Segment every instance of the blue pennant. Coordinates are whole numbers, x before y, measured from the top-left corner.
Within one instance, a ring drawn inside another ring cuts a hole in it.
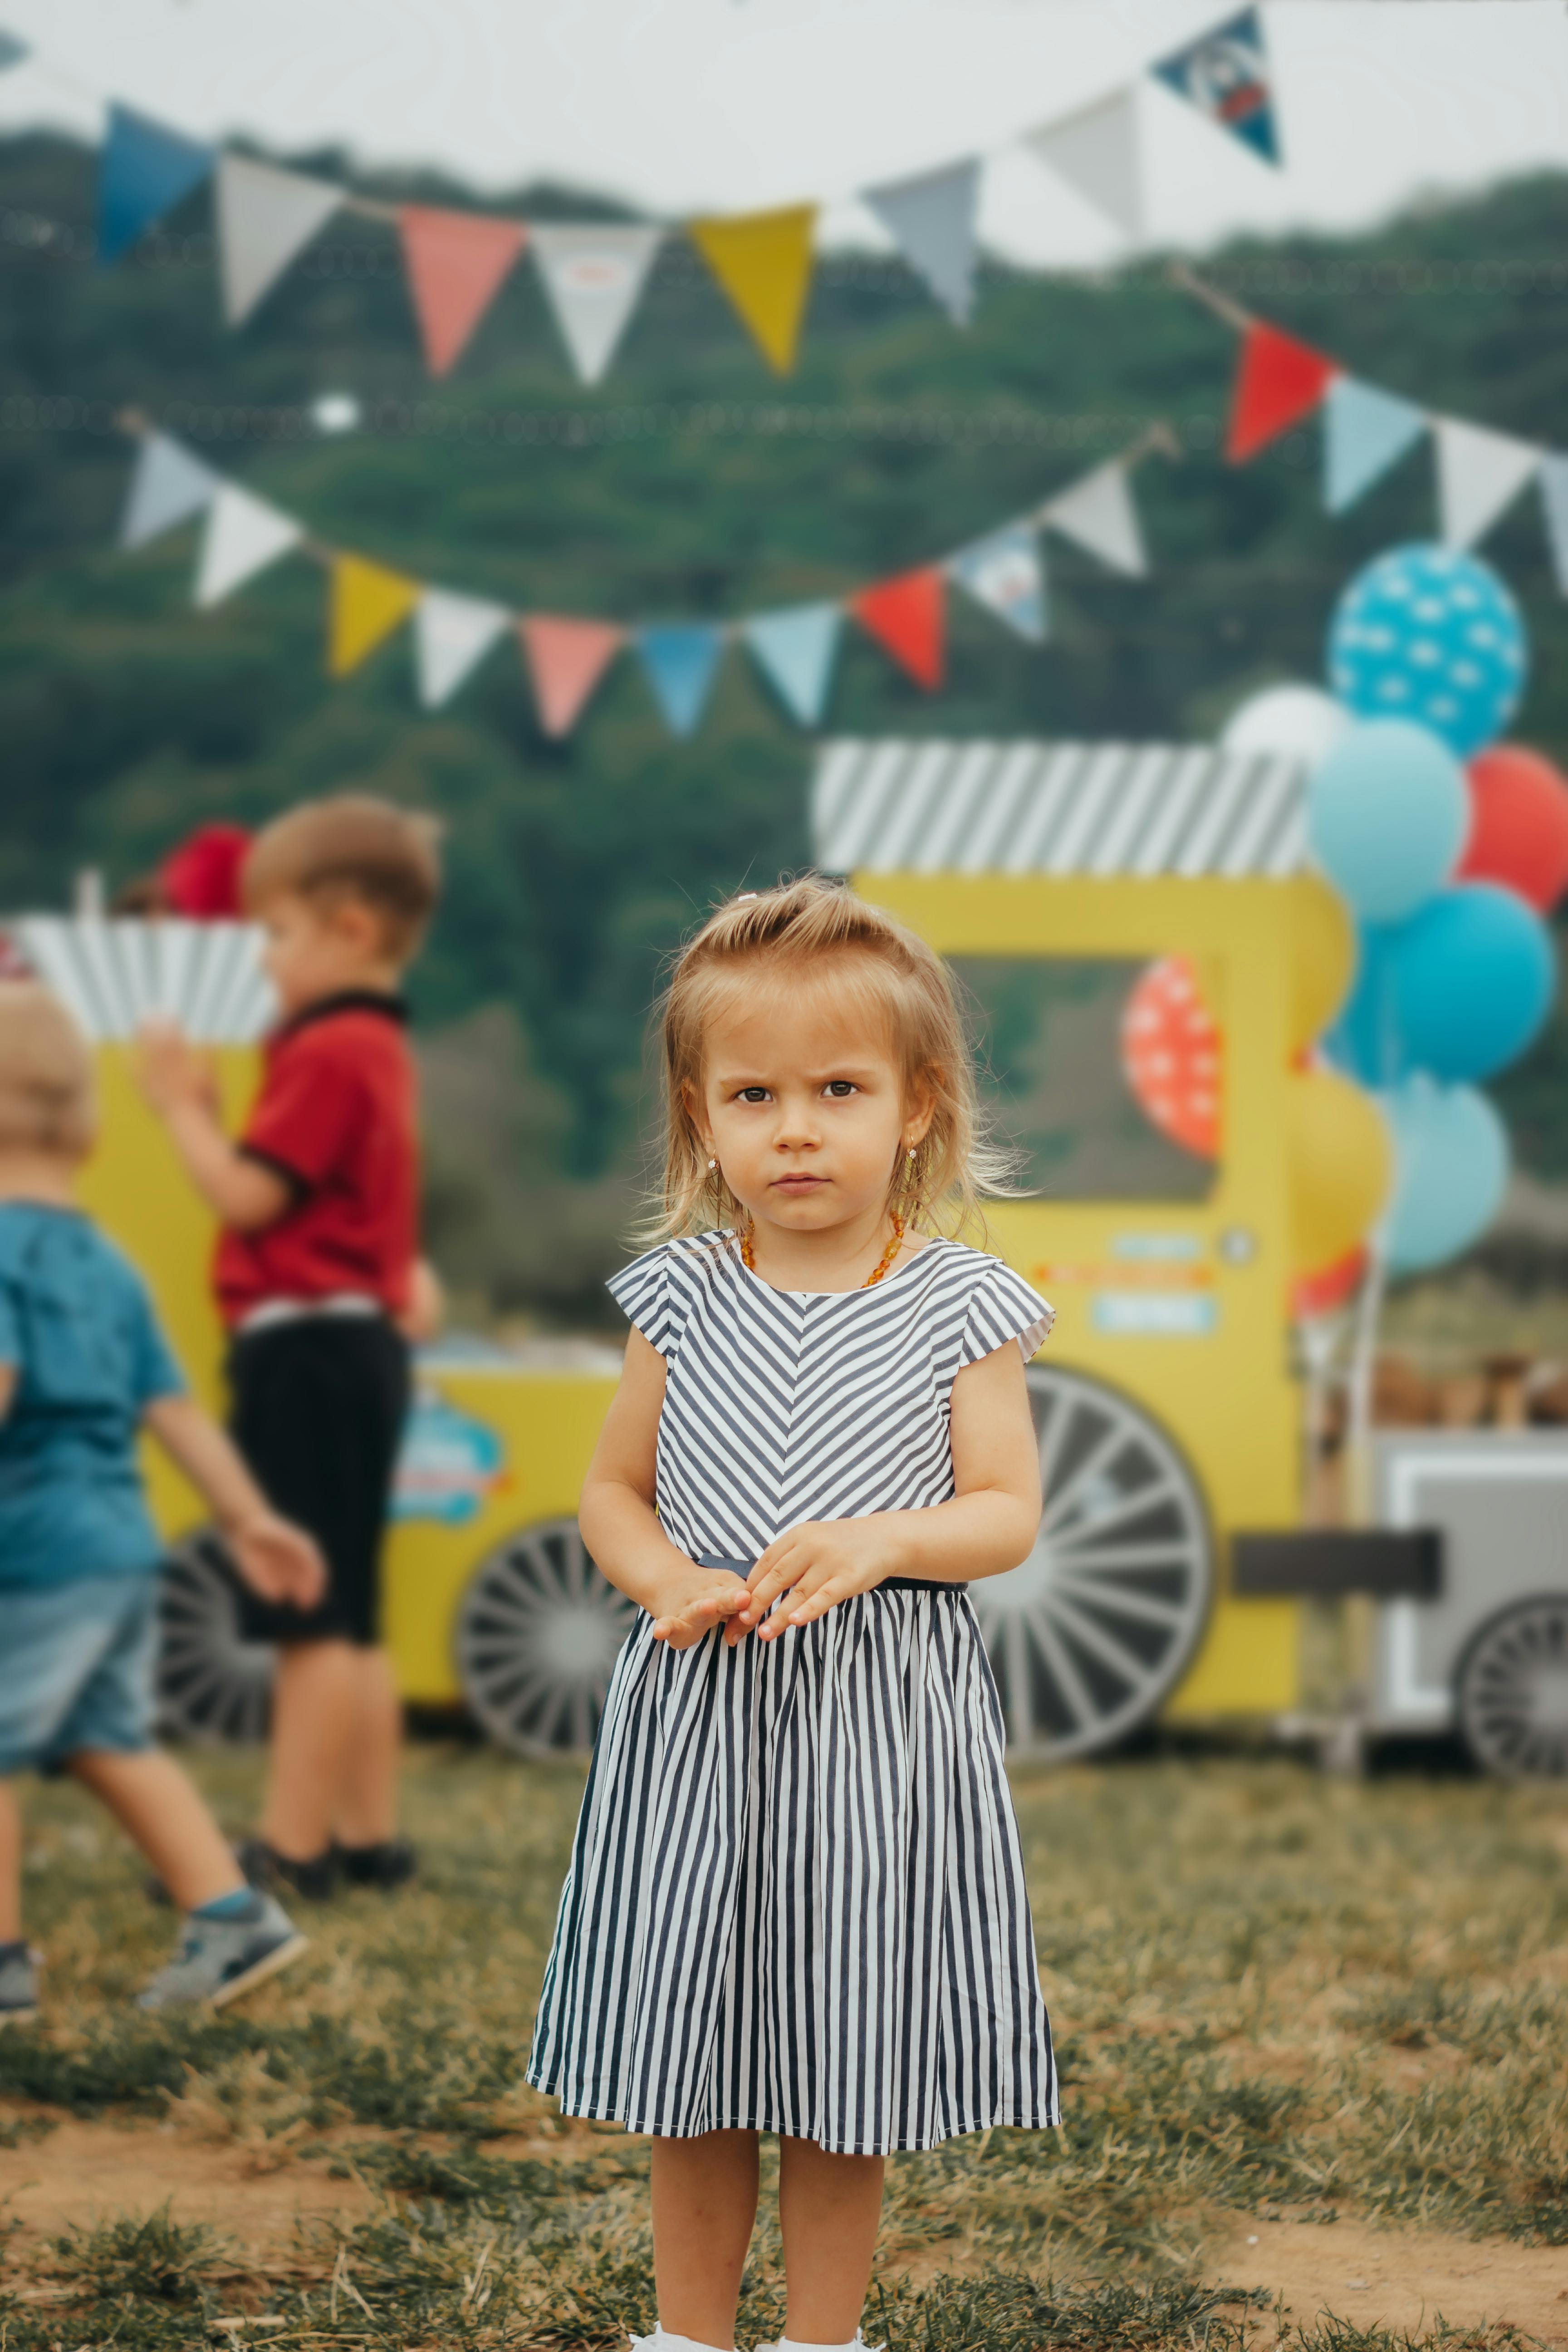
[[[1261,19],[1256,7],[1249,7],[1187,44],[1151,68],[1152,73],[1213,121],[1251,147],[1262,159],[1279,163],[1280,152]]]
[[[709,699],[722,649],[721,631],[710,624],[674,624],[645,627],[637,633],[637,646],[648,678],[668,724],[676,735],[689,736],[699,724]]]
[[[758,662],[794,717],[805,727],[819,724],[827,695],[843,616],[840,605],[829,601],[778,609],[757,615],[744,625],[745,638]]]
[[[210,174],[216,159],[214,150],[186,138],[116,102],[110,106],[100,171],[99,255],[105,261],[113,260],[133,245],[146,227],[156,221]]]
[[[1349,377],[1339,376],[1331,384],[1325,403],[1324,504],[1331,513],[1343,511],[1406,451],[1426,427],[1426,415],[1410,402]]]

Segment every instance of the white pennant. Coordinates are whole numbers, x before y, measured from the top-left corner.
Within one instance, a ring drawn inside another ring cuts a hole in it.
[[[1538,470],[1545,454],[1542,448],[1512,436],[1449,418],[1437,418],[1433,422],[1437,457],[1442,537],[1448,547],[1466,548],[1480,537]]]
[[[1145,574],[1148,568],[1138,517],[1128,485],[1126,465],[1114,458],[1088,474],[1052,500],[1041,514],[1044,523],[1068,536],[1114,568],[1137,576]]]
[[[219,478],[180,442],[155,431],[142,440],[121,529],[121,545],[127,550],[135,550],[206,509],[216,490]]]
[[[209,607],[221,601],[246,580],[300,542],[304,535],[300,522],[231,482],[219,486],[210,506],[200,556],[195,600],[198,606]]]
[[[595,384],[605,373],[643,289],[664,234],[658,227],[608,224],[586,226],[532,225],[531,246],[551,305],[580,379]]]
[[[979,162],[972,159],[911,178],[864,191],[861,198],[894,238],[905,258],[923,278],[956,323],[967,324],[972,306],[975,259],[974,220],[979,184]]]
[[[216,211],[226,317],[230,325],[240,324],[297,253],[342,204],[342,192],[332,184],[225,152],[216,166]]]
[[[428,709],[442,704],[508,626],[512,617],[507,608],[484,600],[429,588],[421,594],[415,614],[416,667],[421,704]]]
[[[1143,234],[1143,191],[1135,86],[1129,86],[1028,133],[1025,142],[1049,168],[1131,239]]]

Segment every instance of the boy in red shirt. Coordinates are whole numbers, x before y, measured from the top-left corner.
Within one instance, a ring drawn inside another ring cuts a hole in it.
[[[328,1591],[311,1612],[243,1602],[246,1633],[279,1645],[268,1782],[258,1835],[242,1852],[249,1876],[324,1899],[339,1878],[391,1888],[413,1874],[414,1852],[395,1832],[401,1708],[379,1628],[379,1557],[409,1388],[409,1341],[434,1321],[434,1280],[417,1259],[417,1155],[415,1087],[400,982],[430,919],[440,887],[434,824],[376,798],[351,793],[293,809],[258,835],[242,870],[245,904],[266,929],[265,965],[279,996],[279,1020],[267,1041],[262,1087],[237,1141],[223,1131],[206,1065],[172,1024],[149,1023],[142,1035],[142,1082],[194,1182],[223,1221],[214,1279],[231,1341],[232,1433],[252,1470],[280,1509],[314,1535],[329,1566]]]

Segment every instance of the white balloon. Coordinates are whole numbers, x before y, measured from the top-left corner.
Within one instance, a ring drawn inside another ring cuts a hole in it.
[[[1350,722],[1351,714],[1321,688],[1288,683],[1267,688],[1248,698],[1231,714],[1220,740],[1225,751],[1246,753],[1268,752],[1294,756],[1311,767],[1326,754]]]

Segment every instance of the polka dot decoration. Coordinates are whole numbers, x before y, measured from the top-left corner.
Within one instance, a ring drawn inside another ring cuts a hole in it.
[[[1160,1131],[1194,1155],[1212,1159],[1218,1150],[1221,1072],[1221,1034],[1200,994],[1192,965],[1184,957],[1169,957],[1149,966],[1135,982],[1122,1013],[1121,1042],[1124,1076],[1142,1109]]]
[[[1526,681],[1529,641],[1521,610],[1498,573],[1474,555],[1436,545],[1415,544],[1386,551],[1358,573],[1342,593],[1331,623],[1328,649],[1330,681],[1339,699],[1362,718],[1403,718],[1426,727],[1465,759],[1498,738],[1519,705]]]

